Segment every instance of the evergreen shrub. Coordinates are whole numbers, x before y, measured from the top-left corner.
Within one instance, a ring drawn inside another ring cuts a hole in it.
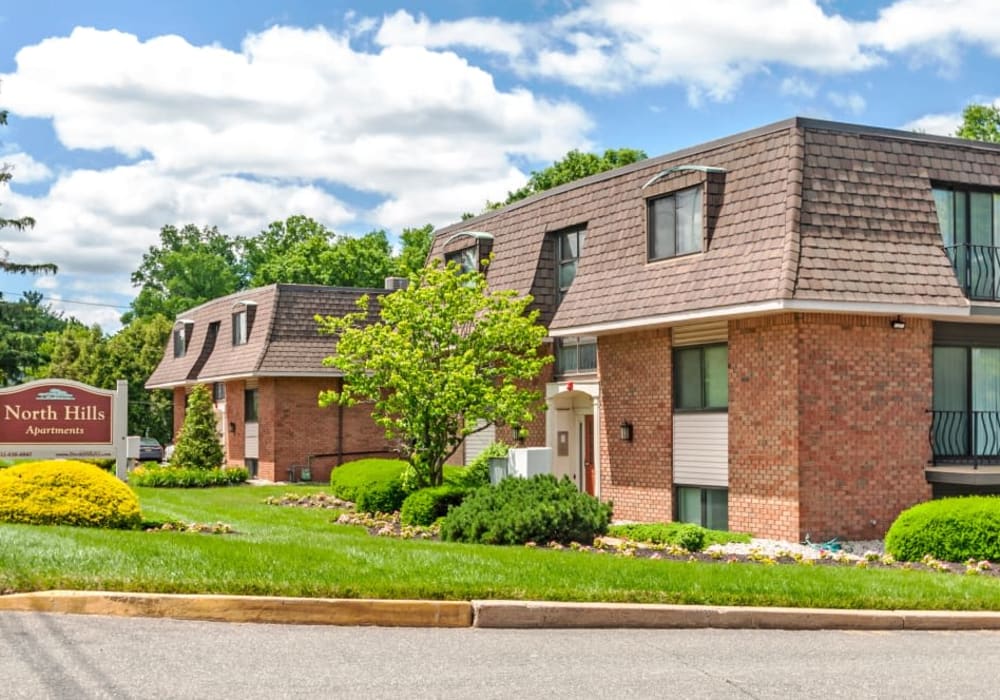
[[[429,526],[448,513],[449,509],[460,504],[471,490],[467,487],[450,484],[445,484],[438,487],[430,487],[416,491],[408,495],[402,504],[400,511],[400,517],[402,525],[410,525]]]
[[[885,550],[899,561],[917,561],[928,555],[943,561],[963,562],[969,559],[1000,561],[1000,496],[967,496],[934,500],[916,505],[902,512],[889,528],[885,540]]]
[[[441,522],[441,533],[444,540],[490,544],[522,544],[529,542],[591,543],[596,536],[606,533],[613,506],[581,492],[567,477],[560,480],[551,475],[539,475],[529,479],[507,478],[495,486],[484,486],[473,492],[459,505],[452,508]]]
[[[407,495],[401,480],[398,478],[383,482],[370,482],[362,486],[358,491],[355,503],[357,511],[371,514],[378,513],[393,513],[400,510]]]
[[[196,385],[190,394],[183,424],[170,460],[170,466],[188,469],[217,469],[221,467],[225,458],[222,445],[217,430],[217,421],[210,392],[205,385]]]
[[[38,525],[63,525],[123,529],[137,529],[141,523],[140,507],[137,497],[125,484],[95,465],[69,460],[53,460],[23,463],[0,471],[0,521]]]
[[[197,469],[169,466],[162,466],[152,463],[134,468],[129,474],[129,481],[132,486],[162,488],[199,488],[240,484],[246,482],[249,477],[248,469],[241,467],[233,467],[209,469]]]

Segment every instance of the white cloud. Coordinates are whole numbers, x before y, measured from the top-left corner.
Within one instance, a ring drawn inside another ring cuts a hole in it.
[[[935,114],[924,115],[905,124],[900,128],[906,130],[915,131],[923,133],[946,136],[954,136],[962,121],[962,117],[960,113]]]
[[[494,18],[469,18],[453,21],[432,22],[423,14],[415,17],[403,9],[384,17],[376,35],[376,41],[382,46],[416,46],[428,48],[440,48],[460,46],[512,57],[518,57],[524,50],[525,41],[530,30],[526,25],[510,23]]]
[[[817,85],[802,78],[793,76],[782,79],[779,89],[780,93],[787,96],[811,98],[815,97],[818,91]]]
[[[43,163],[38,162],[28,154],[19,152],[0,155],[0,166],[9,166],[11,169],[12,181],[17,184],[22,184],[46,181],[52,178],[52,171]]]
[[[124,32],[77,28],[68,36],[48,39],[17,52],[17,70],[3,78],[5,106],[19,116],[50,118],[59,141],[68,149],[112,149],[136,161],[103,170],[83,169],[59,174],[45,195],[32,197],[6,191],[2,201],[6,215],[34,215],[39,225],[7,242],[16,260],[40,250],[66,273],[94,275],[103,280],[127,278],[164,223],[215,225],[228,234],[253,234],[271,221],[301,212],[342,230],[366,216],[376,216],[375,224],[392,228],[455,221],[463,211],[479,211],[488,198],[496,199],[525,181],[514,161],[549,162],[573,148],[587,148],[590,119],[577,104],[543,99],[524,89],[498,90],[491,75],[454,54],[410,45],[392,45],[372,54],[352,48],[347,37],[322,29],[273,28],[246,37],[240,52],[214,46],[194,46],[176,35],[141,40]],[[367,211],[358,211],[326,192],[326,185],[344,186],[373,195],[379,201]],[[46,176],[45,165],[17,155],[29,178]]]
[[[1000,57],[1000,17],[995,0],[899,0],[879,12],[878,20],[861,26],[865,41],[891,52],[913,51],[951,66],[958,62],[961,45],[977,45]]]
[[[831,92],[826,96],[832,104],[839,109],[844,110],[856,116],[864,112],[867,105],[865,98],[861,95],[857,93],[847,93]]]

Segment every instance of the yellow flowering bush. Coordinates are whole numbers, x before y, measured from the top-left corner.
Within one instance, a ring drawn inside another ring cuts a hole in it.
[[[65,525],[125,529],[138,528],[141,523],[140,507],[137,497],[125,484],[95,465],[69,460],[53,460],[25,463],[0,471],[0,522],[22,523],[40,525]]]

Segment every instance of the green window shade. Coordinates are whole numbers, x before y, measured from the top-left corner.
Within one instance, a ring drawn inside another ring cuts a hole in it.
[[[706,489],[705,493],[706,509],[704,526],[711,529],[720,530],[728,530],[728,490],[718,489]]]
[[[728,406],[728,346],[713,346],[704,348],[705,374],[705,406],[711,408],[724,408]]]
[[[701,188],[694,188],[680,192],[676,196],[677,203],[676,220],[677,229],[676,236],[676,251],[678,255],[697,252],[701,250]]]
[[[678,515],[678,521],[683,522],[701,524],[702,520],[701,497],[701,489],[685,487],[679,487],[677,491],[678,505],[677,509]]]
[[[966,411],[968,404],[967,391],[968,364],[967,360],[968,356],[967,349],[960,347],[935,347],[933,351],[933,409],[937,411]]]
[[[947,247],[955,244],[955,232],[954,223],[955,219],[954,204],[954,194],[951,190],[934,189],[933,192],[943,243]]]

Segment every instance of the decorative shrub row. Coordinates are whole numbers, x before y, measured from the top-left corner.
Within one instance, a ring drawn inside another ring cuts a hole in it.
[[[695,524],[675,522],[669,523],[633,524],[610,525],[608,535],[637,542],[680,546],[689,551],[698,551],[713,544],[725,544],[733,542],[750,542],[751,538],[749,534],[706,529]]]
[[[175,488],[197,488],[232,485],[246,482],[249,477],[248,470],[242,467],[207,469],[189,468],[166,466],[155,466],[151,464],[144,466],[140,466],[131,471],[129,475],[129,481],[133,486],[148,487]]]
[[[481,487],[471,494],[459,505],[452,508],[441,523],[441,533],[444,540],[492,544],[522,544],[530,542],[590,543],[596,536],[606,533],[613,506],[581,492],[567,477],[560,481],[551,475],[539,475],[529,479],[507,478],[495,486]]]
[[[961,562],[970,559],[1000,561],[1000,496],[970,496],[935,500],[919,504],[901,513],[885,535],[885,550],[899,561],[919,561],[926,555],[949,562]]]
[[[430,526],[440,518],[446,515],[451,507],[459,505],[472,490],[467,487],[450,484],[445,484],[441,486],[422,489],[407,496],[401,506],[400,519],[402,525]]]
[[[123,483],[95,465],[69,460],[54,460],[20,464],[0,471],[0,521],[38,525],[64,525],[124,529],[136,529],[142,524],[138,497]]]

